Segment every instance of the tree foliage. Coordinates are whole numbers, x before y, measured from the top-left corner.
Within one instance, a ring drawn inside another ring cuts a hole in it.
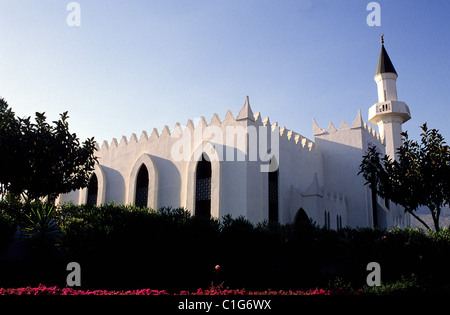
[[[46,196],[53,198],[62,193],[67,193],[73,190],[82,188],[87,186],[90,174],[93,170],[97,161],[95,154],[95,143],[94,138],[89,138],[81,144],[75,133],[69,133],[68,112],[60,113],[60,119],[51,125],[46,120],[45,113],[36,113],[34,123],[30,117],[24,118],[18,118],[4,99],[0,99],[0,181],[3,189],[15,195],[21,195],[27,200],[32,200]]]
[[[404,207],[406,212],[411,214],[430,230],[429,226],[414,213],[421,206],[427,206],[431,213],[435,229],[439,232],[439,218],[442,207],[450,202],[450,151],[442,135],[435,129],[429,129],[426,123],[421,126],[422,131],[420,143],[409,138],[407,132],[402,133],[403,139],[402,146],[398,149],[397,160],[392,159],[388,156],[380,157],[380,154],[375,146],[369,148],[361,163],[359,173],[364,177],[367,185],[382,197],[387,198]]]

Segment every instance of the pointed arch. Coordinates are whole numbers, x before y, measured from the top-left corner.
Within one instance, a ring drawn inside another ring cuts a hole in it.
[[[221,204],[221,184],[222,178],[221,174],[222,170],[221,160],[219,156],[217,148],[218,144],[214,145],[207,141],[203,141],[194,151],[189,162],[187,171],[186,204],[186,208],[193,212],[194,216],[196,213],[196,197],[197,175],[197,166],[204,155],[210,162],[211,175],[210,188],[211,199],[210,208],[210,213],[212,218],[219,218],[221,214],[220,208]]]
[[[195,203],[195,215],[206,217],[210,218],[211,214],[211,182],[212,170],[211,163],[208,159],[207,155],[203,153],[201,160],[197,162],[196,171],[196,180]]]
[[[138,172],[136,182],[136,188],[134,204],[139,207],[147,207],[148,205],[148,198],[149,180],[149,176],[147,168],[145,164],[141,164],[141,165]]]
[[[146,194],[143,192],[143,188],[147,187],[147,201],[146,206],[153,209],[158,209],[158,170],[152,158],[149,154],[144,153],[137,159],[132,168],[130,172],[128,193],[127,200],[127,204],[136,204],[136,194],[138,189],[140,189],[141,196]],[[144,181],[147,175],[147,183]]]
[[[79,204],[87,204],[89,203],[94,204],[92,200],[94,199],[93,192],[93,188],[94,182],[91,183],[94,177],[97,181],[97,192],[96,205],[100,205],[105,203],[106,189],[106,179],[105,174],[103,168],[100,164],[96,164],[90,178],[89,182],[88,187],[84,188],[80,190],[79,199]],[[91,200],[88,200],[89,196],[89,186],[91,186]]]

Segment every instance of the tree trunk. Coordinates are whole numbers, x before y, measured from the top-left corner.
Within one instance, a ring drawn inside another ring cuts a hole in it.
[[[438,232],[440,231],[439,221],[440,213],[440,208],[437,208],[433,211],[431,211],[432,216],[434,225],[435,227],[435,231]]]
[[[377,196],[376,192],[374,188],[371,189],[372,212],[373,222],[373,226],[374,228],[378,227],[378,219],[377,202]]]
[[[420,217],[415,214],[414,213],[413,211],[406,209],[406,212],[408,212],[421,223],[425,226],[427,230],[431,230],[431,228],[421,219],[420,218]]]

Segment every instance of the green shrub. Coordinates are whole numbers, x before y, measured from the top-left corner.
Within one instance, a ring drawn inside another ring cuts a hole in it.
[[[0,250],[1,250],[11,242],[12,240],[17,227],[14,223],[13,220],[10,215],[7,214],[0,210]]]
[[[417,294],[422,291],[417,278],[413,273],[412,275],[408,276],[402,276],[400,280],[394,282],[384,283],[380,286],[374,286],[370,287],[366,285],[362,288],[361,293],[368,295],[404,295]]]
[[[299,224],[279,224],[265,221],[255,225],[242,216],[234,218],[228,214],[220,220],[196,217],[183,208],[164,208],[156,210],[112,203],[100,206],[67,204],[57,207],[52,213],[45,215],[45,206],[41,207],[41,226],[51,232],[56,224],[60,232],[56,241],[58,248],[68,261],[78,261],[83,267],[83,283],[87,286],[97,286],[123,289],[127,286],[184,289],[209,286],[215,275],[214,266],[220,265],[221,277],[226,286],[250,289],[302,289],[314,287],[326,287],[335,278],[349,287],[360,288],[365,285],[368,263],[374,261],[381,265],[382,288],[367,289],[367,293],[403,292],[401,288],[414,289],[413,280],[440,285],[450,284],[450,273],[447,267],[450,263],[450,229],[443,229],[438,233],[425,231],[421,229],[393,229],[345,228],[338,231],[325,229],[312,222],[303,222]],[[29,226],[37,231],[40,225],[30,225],[39,215],[34,215],[21,204],[0,203],[0,244],[5,243],[15,230],[15,226],[26,227],[27,217]],[[407,278],[412,274],[416,274],[414,279]]]

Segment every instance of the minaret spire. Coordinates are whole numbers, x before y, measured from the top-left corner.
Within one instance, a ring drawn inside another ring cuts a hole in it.
[[[385,48],[384,43],[384,34],[382,34],[381,36],[380,34],[381,49],[379,58],[377,66],[376,75],[380,74],[381,73],[395,73],[397,76],[397,73],[393,65]]]
[[[381,46],[381,50],[376,73],[374,78],[378,88],[378,103],[374,104],[369,110],[369,120],[373,125],[377,125],[379,130],[380,136],[385,140],[386,150],[386,155],[393,159],[396,158],[397,149],[401,146],[402,140],[401,134],[402,130],[402,124],[411,118],[409,107],[403,102],[398,101],[396,83],[398,76],[384,46],[384,34],[380,36]]]

